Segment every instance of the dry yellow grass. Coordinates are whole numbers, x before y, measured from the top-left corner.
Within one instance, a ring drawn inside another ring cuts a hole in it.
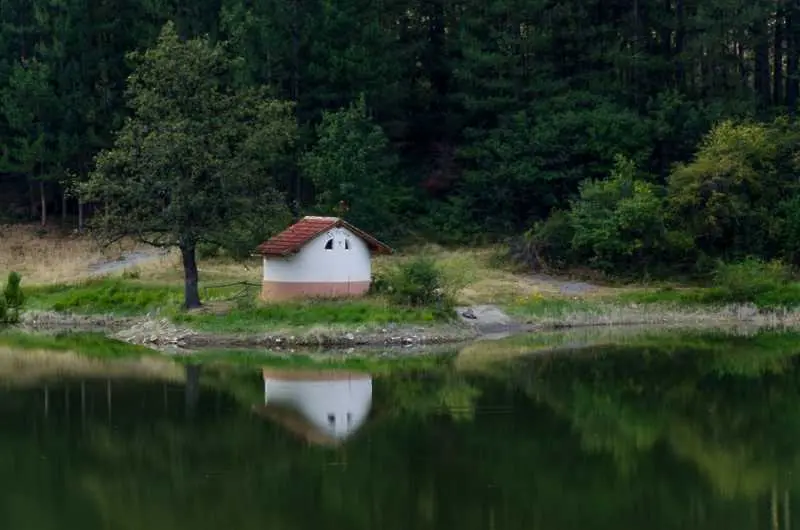
[[[92,237],[54,231],[42,235],[36,225],[0,226],[0,274],[13,270],[22,273],[26,285],[39,285],[77,282],[92,276],[92,264],[119,259],[125,253],[140,251],[153,254],[154,258],[105,274],[112,277],[123,275],[148,283],[163,284],[175,284],[183,281],[183,273],[179,253],[174,250],[161,256],[156,249],[130,241],[124,241],[103,249]],[[454,286],[460,304],[508,303],[519,298],[561,296],[562,281],[544,276],[521,273],[503,260],[503,247],[449,250],[435,245],[427,245],[408,252],[375,258],[374,270],[378,272],[419,255],[431,256],[442,268],[450,285]],[[230,259],[199,259],[200,280],[204,284],[220,284],[246,281],[252,283],[261,282],[261,262],[257,257],[240,264]],[[578,296],[589,297],[607,294],[613,289],[601,287]]]
[[[117,276],[127,273],[142,280],[155,283],[172,283],[182,281],[182,271],[179,254],[174,250],[161,257],[153,247],[128,240],[122,241],[105,248],[89,236],[54,230],[41,233],[37,225],[0,225],[0,275],[14,270],[22,274],[26,285],[40,285],[75,282],[91,277],[93,264],[117,260],[126,253],[140,251],[153,253],[153,259],[116,270],[107,276]],[[256,260],[241,264],[228,260],[200,260],[201,281],[258,281],[260,274],[260,263]]]
[[[48,284],[72,281],[89,275],[89,268],[92,263],[118,258],[123,252],[134,250],[140,247],[127,240],[103,249],[92,238],[53,231],[41,234],[36,226],[24,225],[0,225],[0,272],[15,271],[22,273],[26,284]]]
[[[198,259],[198,270],[201,282],[206,283],[210,282],[217,283],[246,281],[252,283],[261,282],[261,262],[258,258],[249,259],[242,263],[237,262],[231,259],[220,258]],[[140,279],[152,283],[162,283],[167,284],[183,282],[183,269],[178,251],[172,251],[166,257],[151,261],[129,268],[128,272],[135,272]]]
[[[375,270],[379,271],[416,256],[426,256],[435,259],[450,282],[457,286],[457,302],[464,305],[498,303],[508,303],[516,299],[539,296],[546,297],[560,297],[563,281],[543,275],[536,275],[524,273],[504,259],[505,249],[499,246],[474,249],[460,249],[452,250],[433,245],[426,245],[413,252],[398,256],[386,256],[376,259]],[[620,292],[619,288],[598,286],[596,289],[577,295],[581,297],[594,297],[606,295],[612,292]]]

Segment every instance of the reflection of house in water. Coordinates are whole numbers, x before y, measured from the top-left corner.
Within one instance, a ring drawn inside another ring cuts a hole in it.
[[[289,430],[313,443],[332,445],[340,443],[355,432],[365,421],[370,409],[372,394],[372,377],[368,374],[349,372],[317,371],[293,371],[264,369],[264,404],[254,408],[257,412],[281,424]]]

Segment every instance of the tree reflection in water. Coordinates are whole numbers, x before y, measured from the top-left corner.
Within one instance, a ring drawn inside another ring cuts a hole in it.
[[[184,529],[343,528],[364,529],[605,528],[700,529],[789,528],[800,475],[800,412],[800,368],[794,347],[782,335],[733,340],[700,336],[644,341],[622,347],[599,347],[579,353],[522,357],[480,370],[462,373],[454,369],[375,376],[319,373],[299,376],[277,371],[211,366],[156,377],[105,377],[95,366],[91,375],[49,376],[15,384],[9,380],[0,394],[0,524],[3,528],[50,529]],[[270,411],[288,409],[301,427]]]

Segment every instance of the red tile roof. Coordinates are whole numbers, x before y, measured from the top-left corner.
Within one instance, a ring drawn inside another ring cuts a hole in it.
[[[267,256],[286,256],[298,252],[302,247],[320,234],[336,227],[346,228],[361,238],[373,252],[384,253],[391,253],[392,249],[372,236],[351,225],[342,219],[335,217],[323,217],[307,216],[256,248],[257,253]]]

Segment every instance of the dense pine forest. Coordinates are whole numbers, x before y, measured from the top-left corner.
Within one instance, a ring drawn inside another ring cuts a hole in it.
[[[800,259],[799,129],[794,126],[800,82],[800,2],[793,0],[559,0],[163,0],[0,0],[0,216],[9,220],[81,223],[104,204],[82,199],[75,189],[96,171],[96,155],[111,147],[133,110],[126,93],[136,62],[131,54],[153,48],[166,23],[172,21],[180,43],[201,37],[224,46],[237,59],[226,82],[241,87],[257,87],[290,106],[294,138],[268,166],[290,214],[333,213],[345,202],[351,220],[395,243],[413,237],[452,243],[472,243],[514,238],[517,253],[534,263],[553,267],[586,264],[607,271],[701,270],[716,258]]]

